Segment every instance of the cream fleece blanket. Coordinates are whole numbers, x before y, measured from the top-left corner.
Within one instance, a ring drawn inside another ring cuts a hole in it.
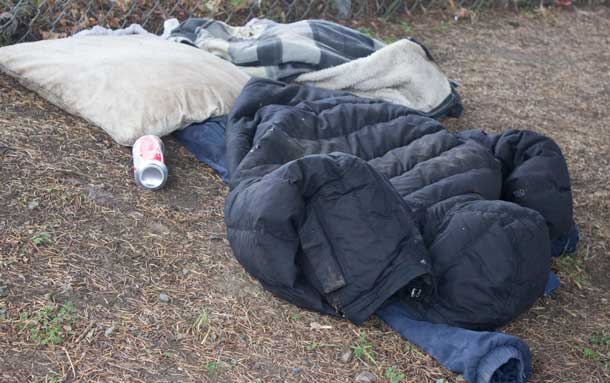
[[[451,93],[451,86],[449,81],[436,64],[428,58],[425,51],[419,44],[406,39],[398,41],[380,49],[369,56],[351,61],[347,63],[330,68],[303,74],[296,78],[295,82],[329,89],[346,91],[362,97],[381,99],[390,102],[403,105],[424,112],[429,112],[440,105]]]

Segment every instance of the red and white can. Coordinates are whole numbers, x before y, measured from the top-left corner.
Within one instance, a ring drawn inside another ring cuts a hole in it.
[[[149,190],[158,190],[165,184],[168,175],[168,171],[164,161],[164,146],[162,141],[159,137],[152,135],[147,135],[139,138],[134,144],[132,149],[134,168],[134,177],[137,184]]]

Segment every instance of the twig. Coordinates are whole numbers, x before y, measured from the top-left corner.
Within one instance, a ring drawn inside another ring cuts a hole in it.
[[[75,343],[79,343],[86,335],[95,324],[95,322],[91,322],[79,336],[75,341]]]
[[[75,369],[70,356],[66,348],[64,347],[63,349],[66,354],[67,357],[70,364],[71,369],[73,374],[74,379],[76,379],[76,376]]]

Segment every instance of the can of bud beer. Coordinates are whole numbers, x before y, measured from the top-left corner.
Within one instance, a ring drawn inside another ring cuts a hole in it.
[[[165,184],[168,175],[168,171],[164,161],[164,148],[162,140],[158,137],[153,135],[147,135],[139,138],[134,144],[132,149],[134,168],[134,177],[137,184],[144,188],[151,190],[158,190]]]

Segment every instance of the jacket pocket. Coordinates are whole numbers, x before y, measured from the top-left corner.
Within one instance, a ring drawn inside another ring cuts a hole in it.
[[[299,230],[299,234],[304,257],[304,269],[311,269],[312,274],[306,271],[306,275],[314,275],[317,281],[312,281],[313,285],[320,289],[323,294],[329,294],[343,287],[347,284],[340,266],[333,253],[332,248],[318,219],[315,207],[308,209],[305,221]]]

